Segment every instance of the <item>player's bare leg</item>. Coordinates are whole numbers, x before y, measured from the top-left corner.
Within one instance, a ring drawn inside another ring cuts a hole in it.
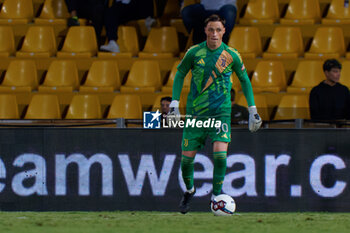
[[[213,193],[211,199],[211,201],[218,195],[222,192],[221,191],[226,171],[226,159],[227,155],[228,143],[227,142],[215,141],[213,144],[214,165],[213,178]]]
[[[198,151],[182,151],[181,167],[183,179],[186,185],[187,190],[184,194],[182,199],[180,203],[180,211],[182,214],[186,214],[189,210],[190,208],[189,204],[191,200],[195,193],[195,189],[193,183],[194,163],[194,159],[197,152]]]
[[[227,152],[228,147],[228,143],[226,142],[219,141],[215,141],[213,144],[213,151],[216,152],[225,151]]]

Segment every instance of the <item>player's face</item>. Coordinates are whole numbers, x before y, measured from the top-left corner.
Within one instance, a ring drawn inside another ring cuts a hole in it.
[[[169,112],[170,108],[169,109],[170,102],[165,100],[164,99],[161,103],[161,111],[163,114],[167,114]]]
[[[219,46],[221,45],[222,39],[225,32],[225,29],[223,25],[220,21],[217,21],[213,22],[209,22],[205,28],[205,32],[207,37],[207,42],[209,46],[215,46],[213,47]]]
[[[325,73],[327,80],[334,84],[339,82],[341,71],[339,68],[333,68],[329,71],[325,71]]]

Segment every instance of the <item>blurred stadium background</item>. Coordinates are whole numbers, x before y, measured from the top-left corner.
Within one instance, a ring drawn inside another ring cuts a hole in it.
[[[151,110],[159,106],[159,98],[170,94],[176,66],[186,50],[192,45],[191,36],[186,31],[181,19],[179,1],[154,1],[157,26],[148,31],[143,20],[132,21],[118,29],[121,53],[112,53],[98,51],[94,30],[84,19],[80,20],[82,26],[67,28],[66,21],[69,16],[64,0],[12,0],[3,2],[0,17],[0,69],[2,76],[0,101],[14,103],[7,105],[1,104],[1,119],[107,119],[111,118],[142,119],[142,110]],[[343,65],[341,81],[345,86],[350,84],[349,52],[347,52],[350,37],[349,28],[350,13],[343,0],[239,0],[236,26],[230,36],[229,45],[239,50],[242,56],[253,85],[258,107],[264,120],[309,119],[308,102],[307,97],[312,87],[318,84],[324,77],[322,70],[322,61],[328,58],[338,58]],[[234,89],[238,92],[236,99],[240,104],[245,104],[238,80],[233,76]],[[41,101],[50,102],[48,109],[41,107],[31,112]],[[182,102],[185,107],[188,88],[184,88]],[[196,1],[185,1],[186,6]],[[76,108],[83,103],[85,107]],[[285,112],[283,108],[293,109]],[[118,106],[122,101],[125,106]],[[47,98],[47,94],[55,96]]]

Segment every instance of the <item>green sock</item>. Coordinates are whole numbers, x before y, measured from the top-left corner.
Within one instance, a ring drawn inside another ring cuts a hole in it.
[[[193,158],[182,155],[181,164],[182,175],[184,182],[186,185],[187,190],[189,190],[193,188],[193,183],[194,165],[194,156]]]
[[[213,194],[215,195],[219,195],[221,192],[222,187],[226,171],[226,163],[227,151],[222,151],[218,152],[214,152],[214,163],[213,182]]]

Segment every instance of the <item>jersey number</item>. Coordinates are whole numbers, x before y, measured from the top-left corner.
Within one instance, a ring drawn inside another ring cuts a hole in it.
[[[222,122],[221,127],[216,128],[217,132],[215,133],[218,134],[222,131],[225,133],[229,132],[228,131],[228,124],[227,123],[223,123]]]

